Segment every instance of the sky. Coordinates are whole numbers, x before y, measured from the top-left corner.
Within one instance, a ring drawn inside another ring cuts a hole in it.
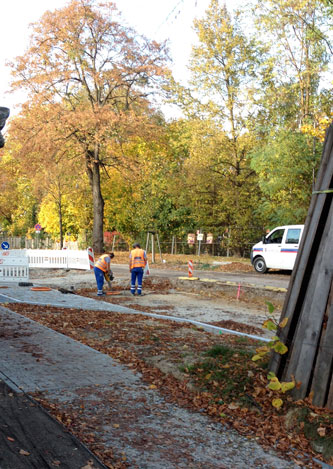
[[[149,38],[159,41],[168,40],[173,64],[171,68],[176,79],[182,81],[186,75],[186,66],[192,46],[196,39],[192,28],[194,17],[200,18],[204,16],[205,10],[209,7],[210,0],[113,0],[122,14],[123,22]],[[18,92],[8,94],[10,87],[10,69],[4,64],[18,56],[23,55],[28,46],[30,33],[29,24],[38,21],[45,11],[64,7],[69,0],[5,0],[1,8],[0,49],[0,62],[1,66],[0,83],[0,106],[5,106],[11,108],[11,116],[17,112],[19,104],[25,99],[23,93]],[[224,0],[230,10],[239,2],[236,0]]]

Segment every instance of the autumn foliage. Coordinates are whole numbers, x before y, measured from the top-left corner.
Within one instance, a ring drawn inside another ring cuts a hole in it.
[[[8,195],[16,201],[1,214],[1,222],[9,233],[25,236],[36,222],[42,223],[44,233],[62,242],[65,235],[93,245],[96,252],[103,250],[103,231],[118,231],[130,242],[153,229],[165,240],[175,237],[182,239],[199,228],[220,238],[228,237],[223,248],[240,256],[269,228],[287,224],[304,223],[321,155],[323,138],[332,116],[332,84],[327,76],[331,60],[331,47],[329,34],[331,9],[327,2],[283,0],[277,4],[268,0],[257,0],[243,11],[232,12],[217,0],[212,0],[203,17],[195,19],[194,28],[197,39],[188,62],[189,78],[186,83],[171,76],[167,46],[148,39],[124,24],[114,3],[95,0],[73,0],[64,7],[45,13],[39,22],[32,26],[30,43],[25,53],[12,62],[13,90],[23,90],[27,96],[20,113],[11,119],[2,167],[14,159],[18,174],[16,178],[8,173]],[[176,110],[175,117],[165,116],[165,101]],[[22,186],[25,190],[22,205]]]

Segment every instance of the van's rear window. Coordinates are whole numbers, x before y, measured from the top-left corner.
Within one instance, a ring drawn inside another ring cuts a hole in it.
[[[286,237],[286,244],[298,244],[300,239],[301,229],[296,229],[288,229]]]

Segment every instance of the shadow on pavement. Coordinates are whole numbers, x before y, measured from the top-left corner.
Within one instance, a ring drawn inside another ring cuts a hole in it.
[[[98,461],[94,455],[72,435],[66,431],[62,425],[55,420],[37,403],[25,395],[15,392],[0,380],[0,469],[7,469],[46,469],[60,467],[66,469],[90,468],[105,469],[104,465]]]

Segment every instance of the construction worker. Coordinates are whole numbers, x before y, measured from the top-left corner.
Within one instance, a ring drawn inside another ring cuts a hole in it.
[[[129,269],[131,273],[131,294],[135,296],[136,286],[136,280],[137,282],[137,294],[140,296],[142,292],[142,281],[143,277],[144,269],[147,263],[147,256],[145,251],[141,248],[139,243],[135,243],[129,257]]]
[[[110,265],[111,261],[114,257],[114,253],[110,252],[111,253],[103,253],[98,259],[95,263],[94,267],[94,271],[96,279],[97,287],[97,296],[105,295],[103,288],[105,277],[113,280],[113,276]]]

